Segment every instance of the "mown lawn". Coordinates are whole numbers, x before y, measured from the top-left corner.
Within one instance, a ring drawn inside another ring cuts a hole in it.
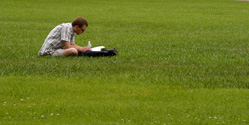
[[[0,6],[0,119],[0,124],[249,124],[249,94],[248,90],[249,86],[249,24],[249,2],[228,0],[142,0],[126,0],[122,1],[110,0],[69,0],[36,1],[22,0],[2,0]],[[61,23],[70,22],[78,16],[83,16],[88,20],[89,26],[84,34],[76,37],[76,44],[85,46],[90,39],[93,46],[103,45],[108,48],[116,48],[119,52],[119,56],[108,58],[68,57],[38,57],[37,54],[49,32],[57,25]]]

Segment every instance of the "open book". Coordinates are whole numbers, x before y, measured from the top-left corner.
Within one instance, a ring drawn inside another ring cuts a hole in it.
[[[101,51],[102,48],[106,48],[103,46],[96,46],[98,47],[94,47],[93,46],[92,51]]]

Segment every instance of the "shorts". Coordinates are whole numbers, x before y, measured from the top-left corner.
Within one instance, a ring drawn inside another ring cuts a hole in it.
[[[51,53],[51,56],[64,56],[64,49],[59,49]]]

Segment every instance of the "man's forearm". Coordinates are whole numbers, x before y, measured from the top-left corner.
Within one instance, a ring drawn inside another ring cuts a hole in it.
[[[77,51],[80,51],[85,52],[87,50],[91,50],[91,48],[87,47],[82,47],[75,44],[76,45],[71,45],[71,43],[69,42],[65,42],[65,47],[66,49],[73,48],[77,49]]]
[[[82,51],[82,47],[75,44],[74,46],[73,44],[73,48],[77,49],[78,51]]]
[[[89,47],[82,47],[77,45],[73,45],[75,49],[77,49],[79,51],[85,52],[87,50],[93,50]]]

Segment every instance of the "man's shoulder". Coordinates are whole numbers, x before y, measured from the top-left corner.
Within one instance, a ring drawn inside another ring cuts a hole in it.
[[[68,27],[72,27],[72,24],[70,23],[62,23],[58,25],[54,28],[56,29],[59,28],[60,29],[64,27],[64,28]]]
[[[64,23],[60,24],[60,25],[68,27],[72,27],[72,23]]]

